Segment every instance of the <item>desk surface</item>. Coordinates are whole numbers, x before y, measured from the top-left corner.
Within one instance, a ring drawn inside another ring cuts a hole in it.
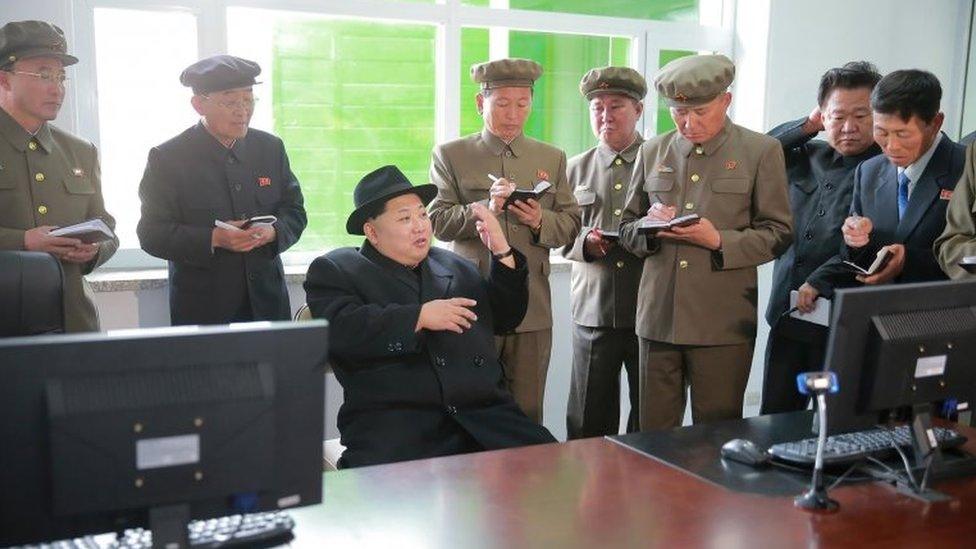
[[[973,547],[976,539],[976,477],[937,483],[936,488],[957,498],[951,502],[928,504],[903,496],[885,484],[865,483],[841,487],[830,493],[842,504],[839,513],[817,516],[794,508],[791,496],[767,496],[732,491],[688,474],[607,439],[589,439],[572,442],[433,459],[325,473],[323,504],[292,511],[297,523],[293,546],[300,547],[600,547],[898,547]],[[961,429],[970,439],[965,449],[976,452],[976,429]]]

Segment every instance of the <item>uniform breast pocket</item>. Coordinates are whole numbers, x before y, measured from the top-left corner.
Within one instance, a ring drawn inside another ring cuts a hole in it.
[[[93,195],[95,192],[95,188],[93,183],[89,177],[69,177],[62,180],[67,193],[73,195]]]
[[[648,179],[644,183],[643,188],[649,199],[652,204],[656,202],[671,203],[675,202],[669,195],[675,191],[675,178],[653,177]]]
[[[492,182],[485,176],[483,180],[479,178],[465,178],[460,180],[460,199],[461,203],[469,203],[487,199],[489,196],[489,192]]]
[[[712,196],[709,200],[704,216],[709,218],[719,229],[743,227],[749,223],[751,216],[751,187],[750,180],[745,178],[719,178],[711,181]]]

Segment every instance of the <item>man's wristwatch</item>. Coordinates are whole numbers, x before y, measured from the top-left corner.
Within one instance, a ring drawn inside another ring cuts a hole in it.
[[[510,246],[508,250],[508,251],[501,253],[496,253],[498,254],[493,253],[492,255],[495,259],[500,260],[504,259],[513,255],[514,253],[514,248]]]

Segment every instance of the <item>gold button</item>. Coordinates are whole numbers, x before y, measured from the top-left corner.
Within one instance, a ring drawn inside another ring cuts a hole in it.
[[[618,182],[618,183],[615,184],[614,187],[615,190],[621,190],[622,188],[622,184]]]
[[[697,174],[692,174],[691,177],[691,181],[693,182],[697,182],[700,180],[700,176]]]
[[[619,166],[620,165],[624,162],[619,158],[617,158],[614,163]]]
[[[689,266],[688,261],[684,260],[680,260],[679,262],[679,266],[681,269],[685,269]]]
[[[37,208],[38,213],[39,213],[42,215],[46,214],[48,210],[47,206],[41,205]]]
[[[694,208],[694,204],[691,202],[689,202],[685,204],[685,209],[686,209],[690,210]]]
[[[622,212],[622,210],[620,209],[615,209],[614,211],[614,215],[616,216],[620,216]]]
[[[28,144],[28,148],[33,151],[37,149],[37,145],[34,141],[30,141]]]
[[[625,265],[624,261],[617,261],[616,264],[617,268],[623,268]]]
[[[34,177],[36,182],[42,182],[45,180],[45,176],[43,173],[39,172],[37,173],[36,173]]]
[[[696,154],[700,155],[703,154],[703,149],[701,146],[697,146],[695,149]]]
[[[512,226],[512,230],[513,232],[517,232],[518,230],[518,226]]]

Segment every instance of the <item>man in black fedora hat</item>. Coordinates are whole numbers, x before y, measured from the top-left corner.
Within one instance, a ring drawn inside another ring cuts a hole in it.
[[[365,176],[354,190],[355,209],[347,221],[347,232],[367,237],[361,248],[337,248],[313,261],[304,284],[312,316],[330,321],[330,357],[346,396],[337,420],[345,450],[338,466],[351,467],[555,441],[546,429],[527,419],[503,385],[503,372],[496,353],[493,335],[509,331],[520,323],[526,310],[528,288],[526,256],[510,246],[496,218],[481,204],[472,205],[479,236],[492,255],[488,279],[483,278],[474,264],[447,250],[432,247],[432,226],[425,207],[437,193],[434,184],[413,186],[396,166],[385,166]]]

